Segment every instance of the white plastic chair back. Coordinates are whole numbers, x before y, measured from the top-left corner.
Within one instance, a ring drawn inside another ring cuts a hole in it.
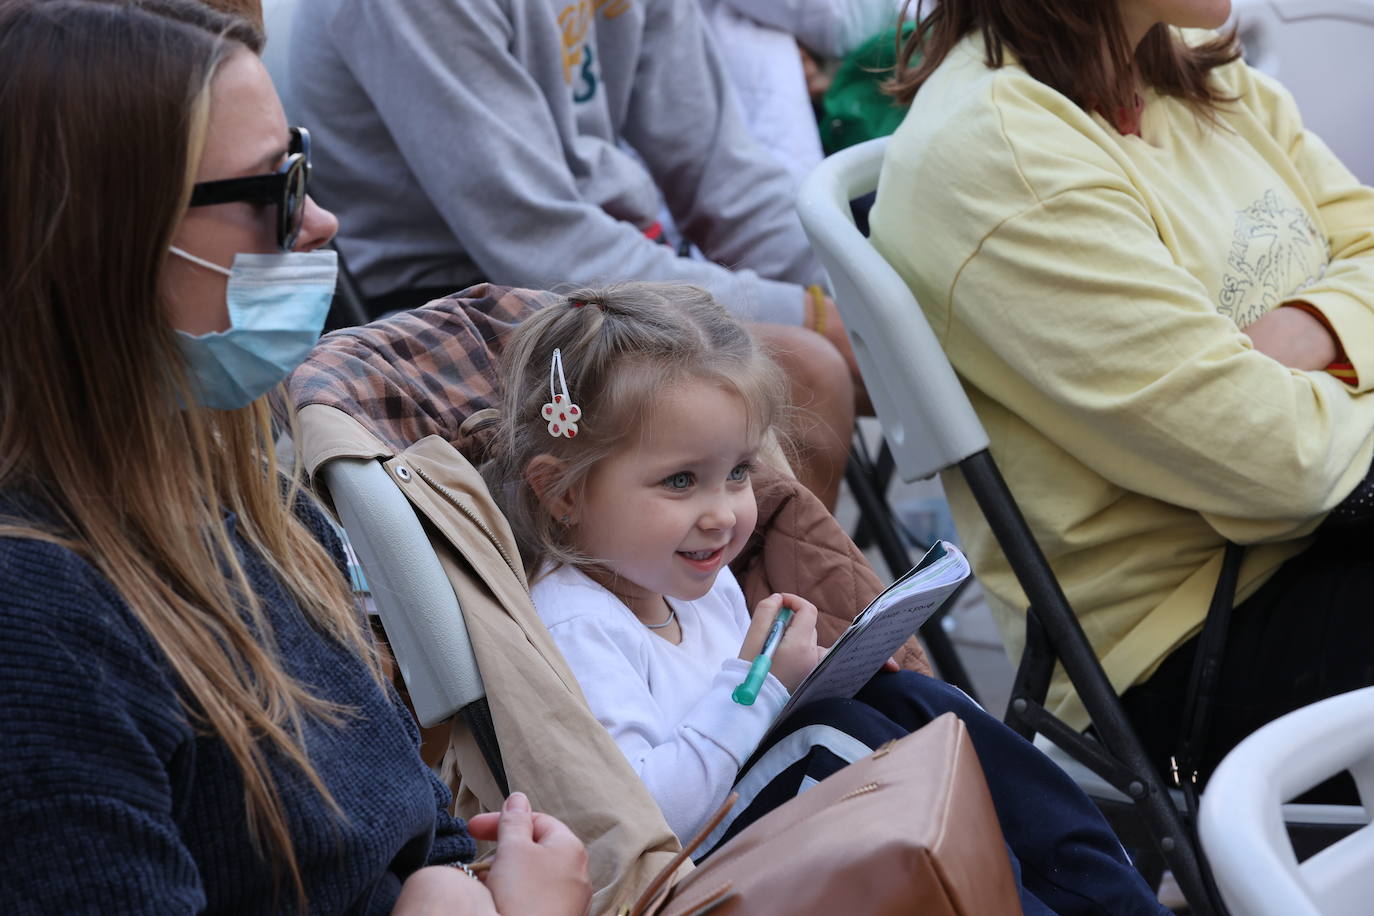
[[[1199,819],[1200,838],[1225,902],[1236,916],[1361,916],[1374,912],[1374,832],[1369,813],[1374,804],[1374,688],[1366,688],[1307,706],[1266,725],[1238,745],[1220,764],[1204,792]],[[1363,801],[1365,826],[1298,865],[1284,829],[1280,804],[1346,769],[1352,773]]]
[[[1280,81],[1294,95],[1306,126],[1319,135],[1364,184],[1374,184],[1374,0],[1235,0],[1235,13],[1248,63]]]
[[[377,461],[343,458],[327,462],[320,471],[354,550],[362,566],[375,604],[421,725],[431,727],[486,696],[458,599],[411,504]]]
[[[941,347],[906,283],[855,227],[849,201],[876,189],[887,138],[878,138],[843,150],[826,159],[802,182],[797,205],[803,227],[829,276],[834,298],[840,308],[866,386],[902,479],[908,482],[929,477],[988,447],[987,436]]]
[[[300,123],[295,117],[288,70],[290,37],[297,4],[296,0],[263,0],[262,5],[267,42],[262,58],[284,107],[289,125]]]

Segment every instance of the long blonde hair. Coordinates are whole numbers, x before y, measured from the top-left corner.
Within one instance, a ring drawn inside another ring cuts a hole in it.
[[[158,645],[183,688],[182,702],[194,726],[221,739],[242,771],[250,836],[260,854],[278,853],[305,904],[303,884],[268,759],[270,751],[296,766],[335,811],[339,811],[308,758],[301,729],[306,715],[341,722],[348,710],[318,698],[284,671],[264,609],[249,583],[222,518],[226,510],[238,515],[239,530],[321,633],[357,652],[380,678],[375,654],[338,567],[291,509],[301,492],[297,478],[284,482],[274,454],[271,416],[264,400],[235,412],[175,408],[191,389],[160,292],[164,255],[187,203],[206,128],[209,85],[220,63],[238,49],[261,50],[261,35],[245,21],[185,0],[8,0],[0,5],[0,319],[0,491],[39,509],[33,517],[3,519],[0,537],[43,539],[78,552],[105,576]]]
[[[510,523],[528,575],[533,578],[548,561],[587,568],[596,565],[595,559],[580,555],[569,540],[567,529],[543,507],[579,487],[593,467],[633,435],[656,398],[671,386],[690,380],[706,381],[737,393],[745,404],[751,435],[760,438],[777,426],[786,408],[786,382],[781,372],[744,327],[703,289],[686,285],[628,282],[601,289],[580,289],[526,319],[512,337],[502,357],[503,383],[500,422],[482,473],[490,491]],[[550,366],[554,349],[560,349],[569,393],[583,411],[575,439],[552,437],[540,409],[549,399]],[[544,453],[563,460],[563,470],[543,493],[537,493],[524,476],[531,460]]]

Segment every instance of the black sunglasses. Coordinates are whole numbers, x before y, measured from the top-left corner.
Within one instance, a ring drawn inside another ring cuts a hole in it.
[[[238,178],[201,182],[194,185],[189,206],[194,207],[234,202],[246,202],[277,205],[277,243],[284,252],[292,249],[301,231],[310,175],[310,140],[308,131],[301,127],[291,127],[287,159],[275,173]]]

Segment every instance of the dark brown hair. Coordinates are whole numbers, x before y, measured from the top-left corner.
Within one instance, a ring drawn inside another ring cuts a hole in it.
[[[263,5],[261,0],[202,0],[206,5],[224,12],[238,16],[248,21],[259,31],[264,29],[264,20]]]
[[[1185,46],[1165,24],[1154,25],[1135,50],[1130,47],[1116,0],[940,0],[926,18],[921,16],[926,0],[916,0],[918,26],[900,43],[896,71],[884,88],[902,104],[910,104],[918,90],[961,39],[975,31],[982,33],[987,65],[995,69],[1004,65],[1004,49],[1012,52],[1030,75],[1085,107],[1111,113],[1135,107],[1134,71],[1147,86],[1165,95],[1178,97],[1206,111],[1227,100],[1206,79],[1213,68],[1233,61],[1241,54],[1234,30],[1197,46]]]

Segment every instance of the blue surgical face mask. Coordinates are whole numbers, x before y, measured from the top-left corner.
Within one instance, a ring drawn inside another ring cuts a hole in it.
[[[331,250],[269,254],[237,254],[230,270],[172,246],[171,253],[229,277],[226,294],[230,325],[229,330],[193,335],[178,330],[178,340],[195,388],[196,402],[202,406],[226,410],[245,407],[280,383],[304,360],[322,332],[334,291],[337,273],[337,254]]]

